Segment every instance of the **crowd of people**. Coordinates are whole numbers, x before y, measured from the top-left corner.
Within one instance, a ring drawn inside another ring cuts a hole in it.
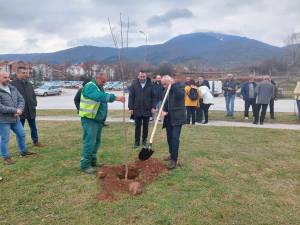
[[[135,124],[134,148],[147,145],[149,122],[153,118],[163,118],[163,128],[166,128],[167,140],[169,148],[169,155],[165,159],[169,161],[168,168],[173,170],[177,165],[181,129],[183,124],[192,124],[201,123],[206,125],[209,121],[209,109],[214,103],[214,97],[211,92],[209,82],[201,77],[194,80],[187,76],[184,81],[181,77],[167,75],[163,76],[157,75],[152,81],[144,71],[140,71],[136,79],[132,81],[129,91],[128,106],[129,113]],[[16,79],[11,82],[9,74],[4,72],[0,72],[0,139],[1,153],[4,163],[9,165],[16,163],[10,156],[9,149],[10,129],[15,133],[18,148],[22,157],[26,157],[36,153],[28,151],[25,140],[24,123],[28,122],[30,129],[33,146],[38,147],[43,146],[39,140],[38,131],[36,124],[36,111],[37,101],[32,84],[28,80],[28,74],[24,66],[17,69]],[[80,117],[83,133],[83,143],[82,156],[80,162],[80,168],[84,173],[95,174],[97,166],[97,152],[100,146],[102,129],[105,124],[108,110],[107,103],[116,101],[125,102],[125,97],[105,92],[104,88],[107,78],[106,74],[98,73],[94,79],[86,82],[76,95],[74,101]],[[245,121],[249,119],[249,109],[252,108],[254,124],[263,124],[265,119],[268,106],[270,107],[270,117],[275,120],[274,109],[274,101],[277,97],[277,88],[275,82],[267,75],[263,77],[263,81],[256,83],[255,76],[250,75],[248,81],[240,85],[241,95],[245,103],[244,116]],[[234,118],[234,103],[239,85],[232,74],[228,74],[222,86],[226,104],[226,117]],[[294,92],[298,108],[298,117],[300,121],[300,82],[298,82]],[[165,91],[170,84],[171,88],[165,104],[161,106]],[[158,115],[159,107],[163,107],[162,114]]]

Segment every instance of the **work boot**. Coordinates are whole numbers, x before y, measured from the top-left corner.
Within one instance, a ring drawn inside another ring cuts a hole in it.
[[[171,170],[175,169],[177,164],[175,160],[171,160],[169,165],[167,167],[168,170]]]
[[[7,165],[11,165],[17,163],[9,157],[9,158],[4,159],[4,164]]]
[[[35,147],[44,147],[44,145],[39,142],[35,143],[32,145]]]
[[[81,171],[85,173],[88,174],[92,175],[96,174],[96,168],[94,167],[90,167],[84,170]]]
[[[35,155],[36,153],[31,152],[27,151],[26,152],[22,152],[21,155],[23,157],[30,156],[31,155]]]

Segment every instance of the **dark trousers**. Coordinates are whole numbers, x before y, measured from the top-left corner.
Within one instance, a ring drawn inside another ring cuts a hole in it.
[[[135,143],[138,144],[140,143],[141,129],[142,125],[143,127],[143,131],[142,138],[143,142],[146,142],[147,140],[148,134],[149,118],[151,117],[135,117]]]
[[[253,122],[258,123],[259,120],[261,124],[263,123],[265,118],[268,105],[269,104],[257,104],[257,108],[256,112],[255,121]]]
[[[275,118],[274,109],[274,99],[271,99],[270,103],[269,104],[270,112],[270,116],[273,120]]]
[[[197,107],[191,106],[186,106],[187,114],[187,124],[190,124],[191,117],[192,119],[192,124],[195,124],[196,120],[196,111]]]
[[[38,143],[38,133],[36,125],[36,121],[34,117],[33,119],[21,119],[20,120],[24,128],[25,120],[27,120],[28,123],[31,131],[31,138],[34,144]]]
[[[208,123],[208,115],[209,109],[211,105],[212,104],[205,104],[203,102],[201,107],[203,108],[205,121],[203,122]]]
[[[256,100],[254,97],[253,99],[249,99],[245,100],[245,104],[244,117],[249,117],[249,112],[250,106],[252,107],[253,117],[255,117],[256,113]]]
[[[200,107],[197,107],[196,112],[196,122],[197,122],[201,123],[203,119],[204,116],[203,103],[200,102]]]
[[[177,163],[179,147],[180,141],[180,137],[181,129],[182,125],[172,126],[171,124],[167,124],[166,129],[167,135],[167,139],[169,147],[169,152],[172,160],[176,161]]]

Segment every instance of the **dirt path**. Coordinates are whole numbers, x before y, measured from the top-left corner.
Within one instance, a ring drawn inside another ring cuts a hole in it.
[[[300,130],[300,124],[291,124],[271,123],[266,123],[263,125],[255,125],[250,122],[249,123],[245,122],[224,121],[209,121],[209,123],[205,125],[199,124],[196,125],[199,126],[207,126],[228,127],[239,127],[260,128],[279,129],[292,130]],[[80,121],[80,117],[66,116],[41,116],[36,118],[39,121]],[[107,122],[122,122],[122,118],[109,118],[108,117]],[[128,122],[130,120],[126,119],[127,123]]]

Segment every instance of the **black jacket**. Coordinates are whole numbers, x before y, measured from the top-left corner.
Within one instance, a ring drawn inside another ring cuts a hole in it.
[[[155,93],[157,102],[160,101],[162,101],[163,97],[164,88],[163,87],[161,83],[162,82],[158,82],[156,81],[154,82],[153,83],[154,91]]]
[[[75,96],[74,97],[74,102],[75,106],[79,112],[80,105],[80,101],[82,90],[82,88],[80,88],[77,92]]]
[[[166,112],[168,112],[168,115],[164,117],[163,127],[166,127],[167,124],[171,124],[173,126],[182,125],[186,123],[186,112],[184,100],[185,93],[184,86],[183,86],[178,83],[174,83],[171,88],[163,109]]]
[[[34,92],[34,89],[32,85],[29,81],[25,80],[25,81],[18,79],[16,79],[11,82],[11,83],[14,87],[15,86],[25,100],[25,107],[23,113],[20,117],[22,119],[34,119],[36,116],[36,111],[37,101],[36,96]]]
[[[150,117],[151,115],[151,109],[156,107],[156,99],[154,90],[153,85],[149,77],[147,80],[144,88],[143,89],[138,79],[134,80],[132,83],[129,93],[128,107],[129,109],[134,111],[134,116],[137,117]]]

